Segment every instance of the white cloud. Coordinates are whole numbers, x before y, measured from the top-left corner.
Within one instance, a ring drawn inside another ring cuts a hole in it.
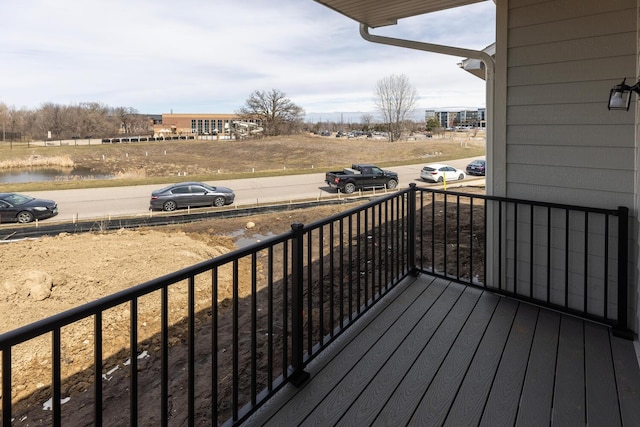
[[[95,101],[115,107],[132,107],[141,112],[227,113],[237,110],[254,90],[279,89],[308,112],[373,111],[373,93],[377,81],[392,74],[405,74],[418,91],[420,108],[459,106],[479,107],[485,104],[484,82],[457,67],[460,58],[369,43],[360,38],[357,23],[311,0],[281,0],[277,5],[259,0],[247,0],[242,2],[186,0],[179,2],[141,0],[83,1],[22,0],[5,4],[3,16],[8,17],[0,28],[0,54],[3,58],[3,77],[0,81],[0,102],[17,107],[36,108],[44,102],[67,104]],[[480,50],[493,42],[495,7],[491,1],[435,14],[401,20],[397,25],[370,30],[375,34]]]

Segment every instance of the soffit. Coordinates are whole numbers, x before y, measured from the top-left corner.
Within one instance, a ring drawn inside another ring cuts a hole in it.
[[[315,1],[340,13],[360,23],[366,24],[369,28],[374,28],[383,26],[396,24],[398,19],[415,16],[438,11],[455,7],[467,5],[488,0],[405,0],[401,1],[385,0],[315,0]]]

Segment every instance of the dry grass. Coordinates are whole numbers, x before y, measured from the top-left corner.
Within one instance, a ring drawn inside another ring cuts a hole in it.
[[[69,155],[63,155],[49,156],[36,154],[32,154],[25,157],[11,158],[5,159],[0,161],[0,169],[13,169],[22,168],[45,167],[49,167],[70,168],[74,167],[74,162]]]
[[[188,140],[124,144],[105,144],[70,146],[12,146],[0,145],[0,162],[18,163],[24,159],[37,157],[43,159],[71,159],[73,166],[88,168],[95,174],[110,174],[119,178],[108,182],[87,180],[64,183],[69,188],[122,185],[148,184],[178,180],[186,173],[193,180],[215,180],[223,173],[226,179],[254,176],[309,173],[342,168],[353,163],[373,163],[385,167],[426,162],[432,162],[483,155],[485,151],[484,134],[471,138],[461,133],[459,137],[428,138],[390,143],[385,140],[334,138],[306,134],[302,135],[243,141],[200,141]],[[33,184],[16,184],[16,190],[34,190]],[[45,189],[47,183],[38,183],[37,189]],[[60,183],[54,188],[61,189]]]

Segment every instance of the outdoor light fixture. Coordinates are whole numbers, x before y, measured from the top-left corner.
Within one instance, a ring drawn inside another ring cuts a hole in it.
[[[608,110],[624,110],[628,111],[630,106],[632,92],[635,92],[636,94],[640,94],[640,80],[634,86],[629,86],[625,83],[627,78],[624,78],[621,84],[614,86],[610,91],[608,106]]]

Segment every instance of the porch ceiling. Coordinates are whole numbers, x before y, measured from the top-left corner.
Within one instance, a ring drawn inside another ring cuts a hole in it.
[[[480,2],[485,0],[408,0],[393,2],[386,0],[314,0],[360,23],[366,24],[369,28],[374,28],[383,26],[396,24],[398,19],[410,17]]]

